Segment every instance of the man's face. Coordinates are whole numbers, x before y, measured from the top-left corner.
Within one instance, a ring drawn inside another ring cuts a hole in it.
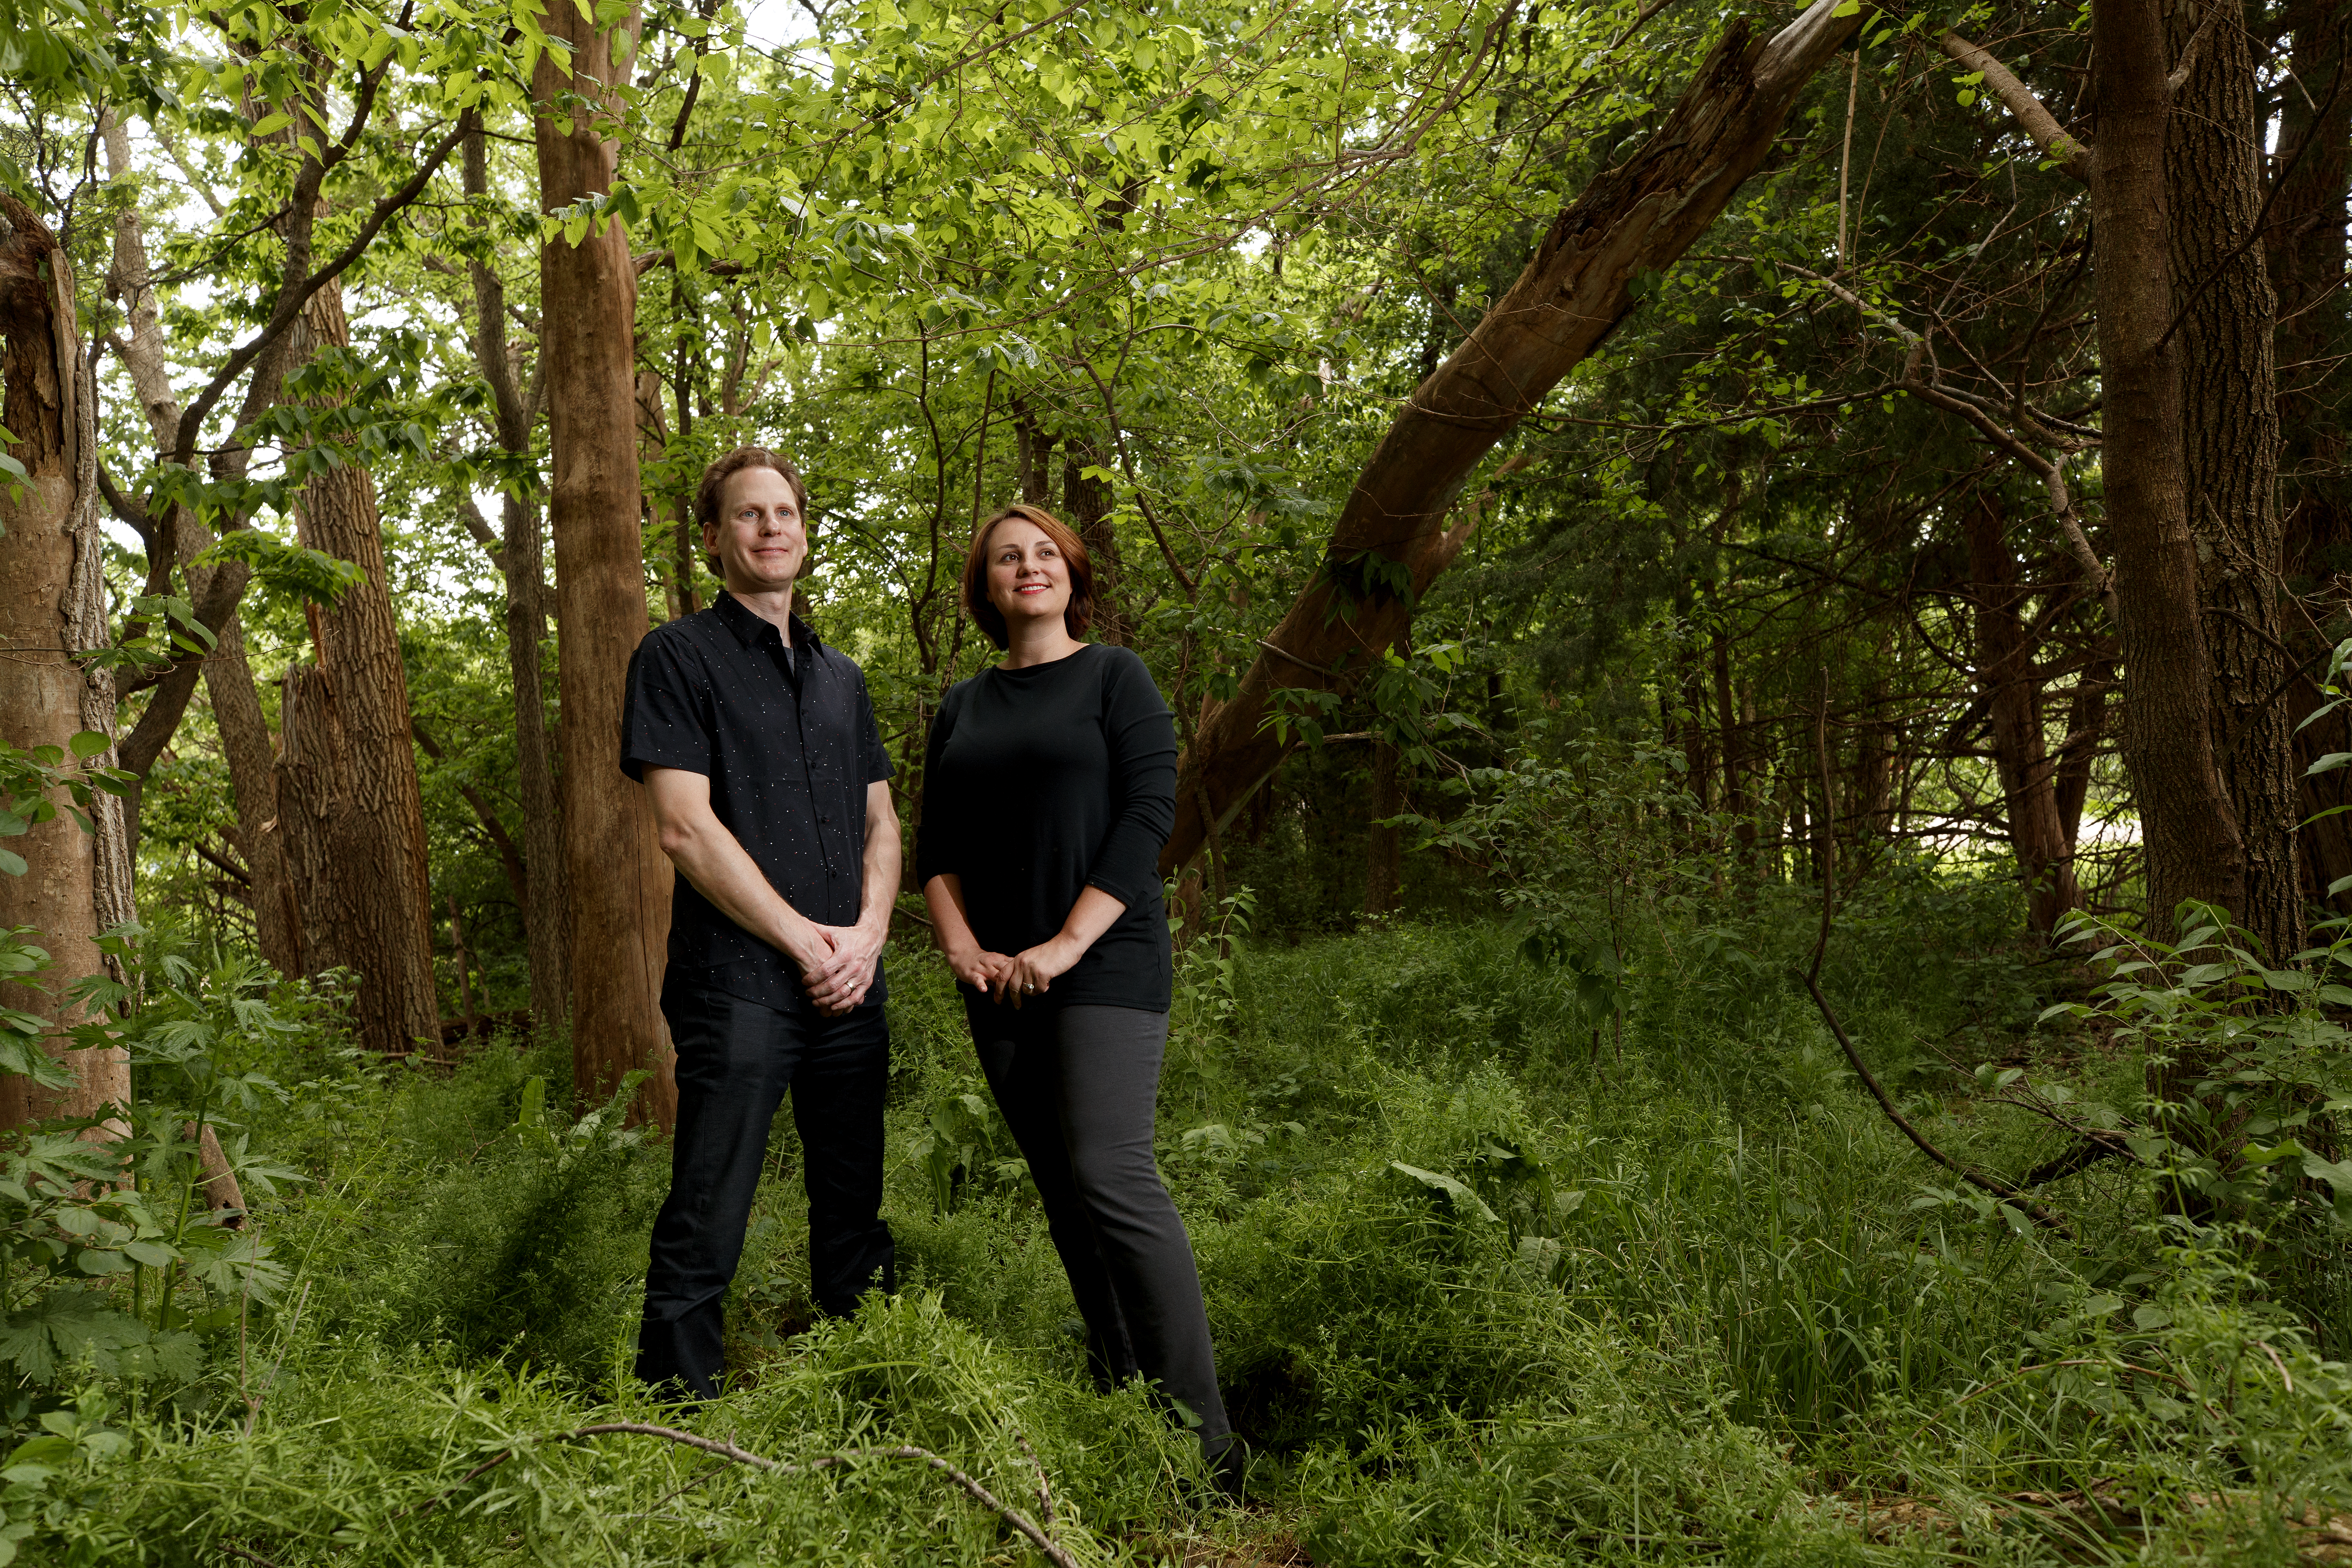
[[[774,469],[758,466],[730,474],[722,487],[719,522],[705,528],[705,547],[719,558],[727,586],[739,592],[778,592],[790,586],[799,573],[808,550],[804,523],[791,484]]]

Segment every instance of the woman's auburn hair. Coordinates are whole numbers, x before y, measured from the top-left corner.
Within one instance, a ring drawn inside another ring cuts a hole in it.
[[[1090,626],[1095,605],[1090,556],[1080,536],[1042,507],[1013,502],[986,520],[973,533],[962,575],[962,596],[968,614],[1000,651],[1009,647],[1009,632],[1003,615],[992,602],[987,593],[988,552],[991,536],[998,525],[1009,521],[1024,521],[1042,531],[1063,555],[1069,571],[1070,598],[1064,614],[1066,630],[1072,638],[1082,638]]]

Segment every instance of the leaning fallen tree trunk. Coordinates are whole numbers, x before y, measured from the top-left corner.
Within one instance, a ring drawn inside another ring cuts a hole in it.
[[[1444,520],[1475,466],[1633,310],[1635,279],[1673,265],[1710,225],[1767,154],[1801,88],[1858,28],[1860,14],[1838,17],[1839,0],[1820,0],[1769,40],[1756,42],[1747,21],[1735,19],[1659,131],[1624,163],[1603,174],[1559,214],[1518,279],[1399,413],[1348,497],[1314,583],[1298,597],[1229,700],[1210,711],[1180,767],[1176,825],[1160,863],[1170,872],[1196,856],[1214,826],[1220,831],[1280,762],[1286,747],[1266,726],[1278,688],[1349,692],[1408,626],[1419,596],[1457,553],[1469,524],[1448,533]]]

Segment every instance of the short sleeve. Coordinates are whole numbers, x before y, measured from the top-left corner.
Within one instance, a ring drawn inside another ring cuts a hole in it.
[[[881,739],[869,692],[861,669],[856,671],[856,714],[861,776],[866,784],[894,777],[895,769]]]
[[[633,655],[627,675],[621,729],[621,769],[631,778],[642,782],[646,767],[671,768],[709,775],[711,769],[712,740],[707,701],[708,681],[698,658],[657,630],[642,640]]]

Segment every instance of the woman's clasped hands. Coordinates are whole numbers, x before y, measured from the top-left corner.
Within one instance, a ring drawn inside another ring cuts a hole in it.
[[[945,954],[952,973],[965,984],[988,993],[993,1002],[1020,1006],[1024,998],[1048,992],[1051,981],[1070,969],[1083,951],[1068,952],[1069,944],[1060,936],[1010,956],[972,946]]]

